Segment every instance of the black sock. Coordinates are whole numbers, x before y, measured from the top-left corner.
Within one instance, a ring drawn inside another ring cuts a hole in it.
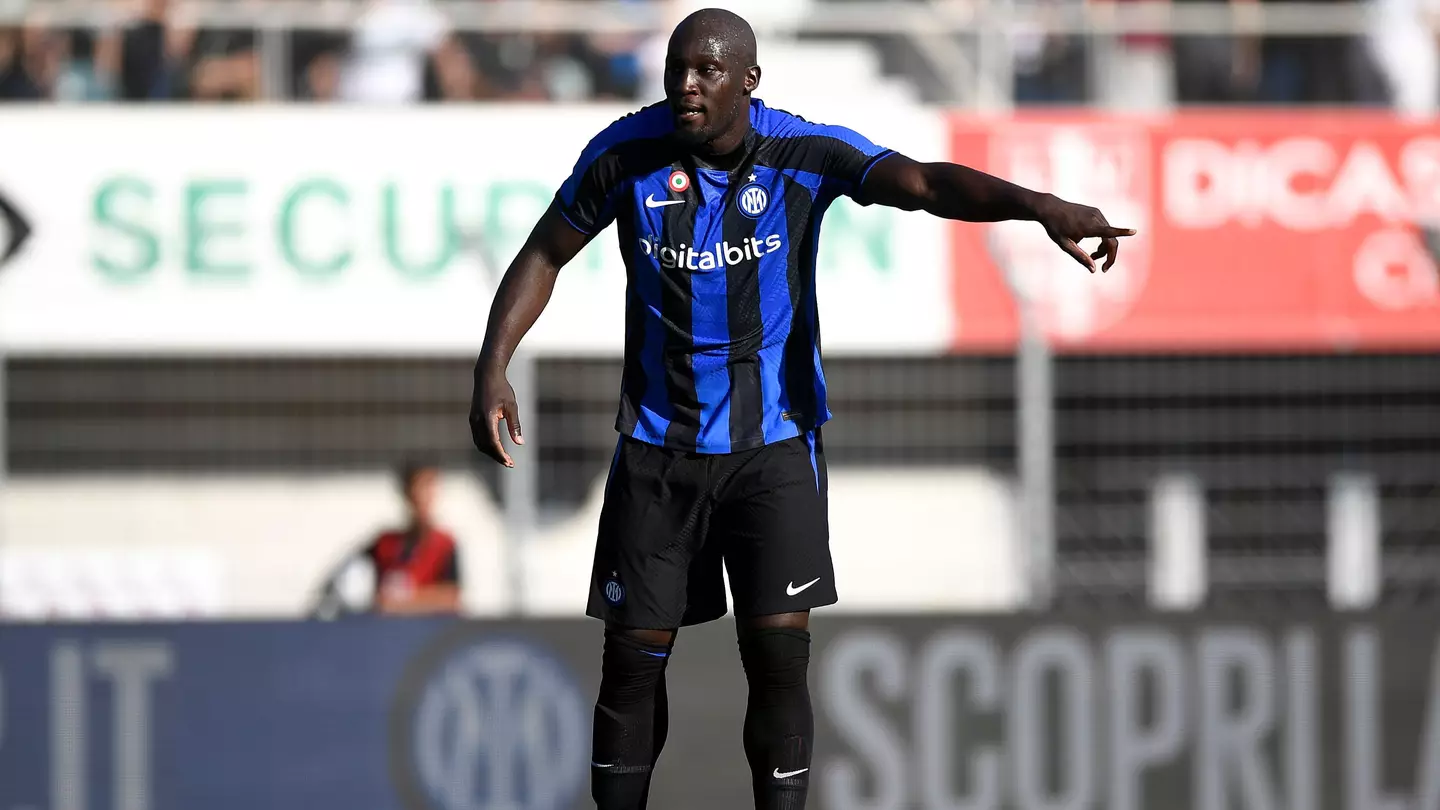
[[[739,645],[749,687],[749,697],[743,733],[744,748],[752,773],[752,786],[757,810],[802,810],[806,801],[814,731],[814,724],[806,677],[811,636],[806,631],[784,628],[764,628],[742,632]]]
[[[594,716],[592,756],[592,797],[599,810],[639,810],[644,807],[651,773],[665,735],[661,730],[668,722],[668,712],[658,712],[658,689],[670,651],[670,646],[649,644],[624,634],[607,629],[602,660],[602,679]]]

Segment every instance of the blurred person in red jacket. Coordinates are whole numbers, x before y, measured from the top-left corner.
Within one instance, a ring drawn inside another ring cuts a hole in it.
[[[413,464],[404,467],[400,474],[400,482],[408,513],[408,520],[403,528],[383,532],[362,552],[374,566],[376,584],[374,610],[383,613],[409,614],[424,613],[458,613],[461,607],[460,575],[457,544],[451,535],[436,525],[434,509],[438,489],[439,470],[433,466]]]
[[[461,611],[461,576],[457,544],[453,536],[437,525],[435,512],[439,475],[438,468],[425,464],[407,464],[399,471],[399,482],[408,514],[404,526],[383,531],[357,552],[348,556],[323,584],[314,614],[322,618],[330,618],[343,613],[371,612],[396,615],[456,614]]]

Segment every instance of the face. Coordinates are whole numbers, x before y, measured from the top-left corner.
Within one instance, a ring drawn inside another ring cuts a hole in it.
[[[710,143],[743,127],[748,121],[749,95],[759,83],[759,68],[739,63],[721,38],[680,29],[672,36],[667,54],[664,83],[667,100],[674,115],[676,135],[686,143],[697,146]]]
[[[411,511],[412,515],[423,522],[427,522],[432,513],[437,489],[437,474],[435,470],[419,470],[407,486],[405,494],[407,503]]]

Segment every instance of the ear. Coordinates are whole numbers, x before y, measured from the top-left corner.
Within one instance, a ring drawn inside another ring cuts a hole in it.
[[[746,69],[743,86],[745,95],[752,94],[758,87],[761,76],[761,68],[758,66],[752,66]]]

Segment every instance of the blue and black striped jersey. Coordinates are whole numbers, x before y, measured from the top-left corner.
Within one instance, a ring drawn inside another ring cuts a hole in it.
[[[564,217],[578,230],[594,235],[615,221],[627,274],[625,360],[617,430],[640,441],[690,452],[727,454],[802,435],[829,420],[815,285],[818,239],[823,213],[841,194],[867,205],[858,190],[869,169],[890,153],[847,128],[815,124],[752,99],[750,106],[751,126],[738,167],[729,171],[706,167],[673,137],[673,112],[661,103],[623,117],[592,139],[557,195]]]

